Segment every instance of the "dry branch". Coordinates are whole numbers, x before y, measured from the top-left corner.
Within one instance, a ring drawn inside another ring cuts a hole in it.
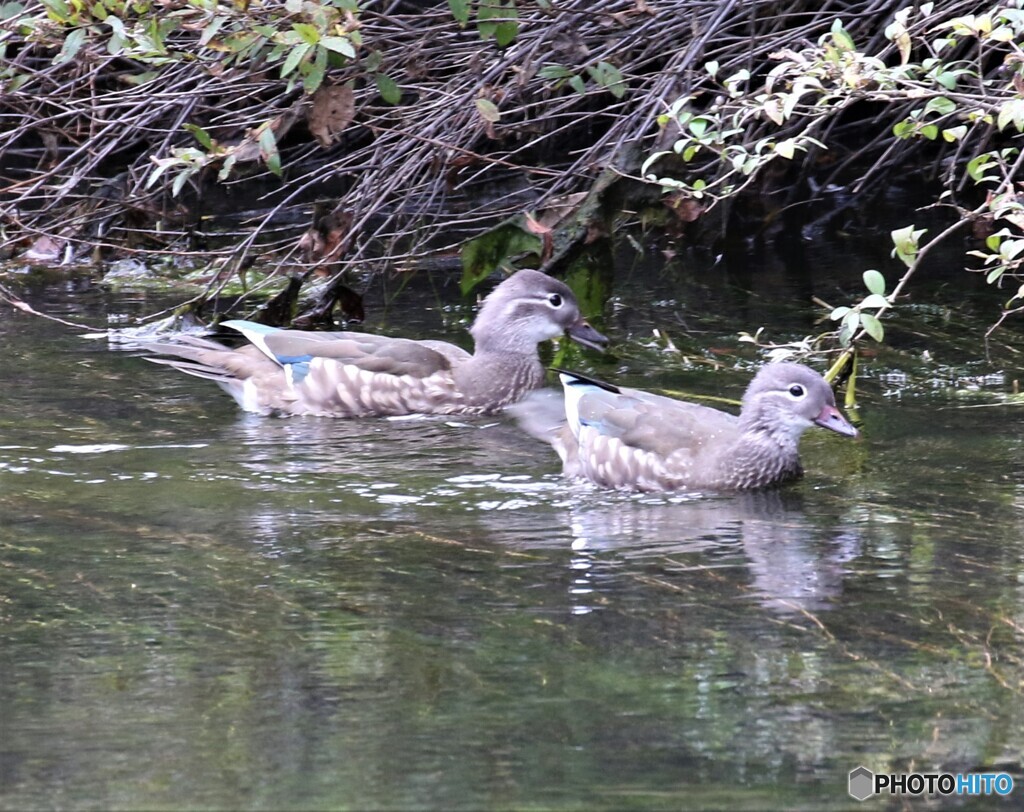
[[[309,107],[301,88],[279,77],[279,63],[232,64],[203,35],[213,17],[190,17],[168,37],[168,63],[156,67],[107,48],[104,27],[96,24],[73,59],[61,61],[52,37],[25,38],[9,19],[0,29],[0,239],[0,257],[49,248],[51,262],[92,251],[221,254],[238,261],[256,250],[276,256],[279,263],[311,270],[326,259],[300,255],[297,246],[315,201],[330,196],[351,221],[345,254],[329,256],[332,273],[366,265],[405,266],[430,253],[454,252],[464,240],[512,215],[588,190],[609,167],[629,177],[663,135],[655,119],[684,94],[711,102],[718,90],[702,67],[714,59],[724,75],[743,68],[762,75],[774,52],[816,41],[838,17],[861,47],[886,48],[878,21],[889,19],[907,0],[727,0],[617,0],[597,5],[587,0],[518,3],[516,37],[505,49],[454,19],[446,3],[426,8],[422,4],[370,0],[358,11],[363,46],[356,59],[328,72],[324,87],[354,87],[333,129],[299,123],[278,141],[284,175],[275,178],[257,144],[259,132],[277,117]],[[230,175],[218,182],[216,163],[189,177],[174,198],[172,171],[151,184],[155,164],[198,144],[186,126],[200,127],[238,159]],[[870,138],[835,166],[830,179],[861,184],[911,157],[918,145]],[[616,67],[626,86],[622,95],[594,80],[587,70],[602,63]],[[207,217],[228,210],[236,215],[207,246],[200,245]],[[384,102],[374,75],[388,76],[402,93],[397,105]],[[973,12],[973,3],[938,0],[935,16]],[[582,85],[545,78],[542,68],[563,65]],[[252,24],[268,23],[269,5],[249,8]],[[845,125],[862,134],[867,124],[834,121],[832,137]],[[30,3],[24,14],[44,19],[43,5]],[[233,7],[217,7],[215,13],[239,14]],[[368,69],[371,53],[380,63]]]

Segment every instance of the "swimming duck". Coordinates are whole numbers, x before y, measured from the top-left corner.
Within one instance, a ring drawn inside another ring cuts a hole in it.
[[[643,491],[700,490],[744,490],[768,487],[799,477],[803,473],[797,448],[803,431],[816,425],[852,438],[859,433],[837,409],[832,389],[819,373],[803,365],[785,362],[763,366],[747,388],[738,417],[706,406],[637,390],[617,387],[573,372],[559,371],[564,391],[564,413],[554,418],[540,395],[513,408],[525,430],[551,443],[561,458],[566,476],[585,479],[603,487]]]
[[[543,384],[545,372],[538,355],[538,343],[565,334],[582,345],[602,350],[608,341],[582,318],[574,295],[564,283],[536,270],[524,269],[502,281],[484,301],[470,330],[476,348],[472,354],[455,345],[439,340],[412,340],[355,332],[313,332],[279,329],[241,320],[226,321],[223,325],[238,331],[251,343],[236,349],[203,338],[185,337],[145,344],[145,349],[167,356],[149,359],[216,382],[247,411],[263,414],[312,415],[335,417],[394,416],[412,414],[482,414],[496,412]]]

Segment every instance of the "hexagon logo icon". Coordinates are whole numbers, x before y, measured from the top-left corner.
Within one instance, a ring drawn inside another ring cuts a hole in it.
[[[859,766],[849,772],[848,794],[858,801],[863,801],[871,797],[874,793],[874,774],[865,767]]]

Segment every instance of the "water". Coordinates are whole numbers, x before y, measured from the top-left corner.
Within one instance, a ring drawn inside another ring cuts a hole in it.
[[[1020,806],[1024,718],[1024,471],[1019,411],[1005,400],[1010,377],[992,379],[970,400],[963,386],[895,385],[879,361],[861,390],[861,442],[810,431],[803,444],[806,479],[781,491],[743,496],[635,496],[605,493],[561,481],[555,456],[503,419],[378,421],[282,420],[244,416],[217,388],[78,337],[67,328],[7,310],[0,321],[0,647],[0,809],[254,808],[259,809],[846,809],[857,805],[846,794],[846,774],[859,763],[877,771],[1009,770],[1019,783],[1008,804]],[[647,370],[666,385],[737,396],[748,372],[711,373],[642,342],[652,325],[671,323],[672,278],[653,283],[662,305],[625,285],[626,308],[606,326],[631,342],[596,371],[647,386]],[[52,285],[29,291],[44,310],[96,323],[105,311],[147,312],[152,301],[67,293]],[[409,300],[410,330],[438,331],[442,312]],[[729,316],[687,315],[697,328]]]

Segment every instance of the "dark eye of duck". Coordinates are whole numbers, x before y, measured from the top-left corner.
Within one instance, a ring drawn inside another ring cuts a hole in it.
[[[552,293],[548,298],[548,302],[553,308],[557,308],[561,307],[563,303],[563,299],[561,295],[557,293]]]
[[[793,384],[789,387],[788,392],[792,397],[797,399],[802,398],[805,394],[805,390],[803,386],[799,384]]]

